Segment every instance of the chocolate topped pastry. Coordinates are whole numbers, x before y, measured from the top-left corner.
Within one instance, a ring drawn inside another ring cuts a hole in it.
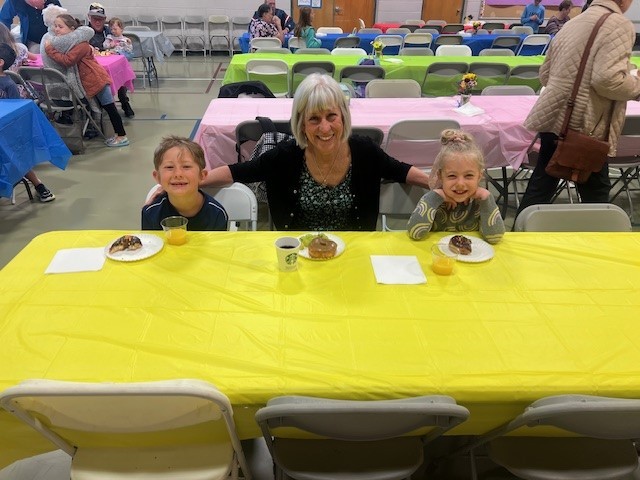
[[[109,253],[112,254],[121,251],[134,251],[139,249],[143,247],[141,240],[137,237],[133,235],[124,235],[116,240],[109,249]]]
[[[449,242],[449,247],[452,252],[462,255],[467,255],[471,254],[472,250],[472,243],[470,239],[462,235],[454,235]]]

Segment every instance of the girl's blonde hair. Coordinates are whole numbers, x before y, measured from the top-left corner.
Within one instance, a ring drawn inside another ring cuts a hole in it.
[[[473,159],[476,163],[480,173],[484,171],[485,166],[484,157],[482,153],[476,144],[472,135],[462,130],[454,129],[447,129],[441,132],[440,142],[442,146],[435,160],[431,171],[430,180],[431,189],[442,187],[441,172],[448,160],[452,157],[456,157],[462,155]]]
[[[114,17],[110,19],[108,23],[109,27],[112,27],[114,24],[119,26],[120,28],[124,30],[124,26],[123,22],[120,18],[116,17]]]

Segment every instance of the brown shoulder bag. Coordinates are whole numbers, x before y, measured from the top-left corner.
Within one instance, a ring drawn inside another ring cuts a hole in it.
[[[588,40],[579,68],[572,92],[567,104],[564,120],[557,143],[557,147],[544,171],[549,175],[556,178],[572,181],[576,183],[585,183],[593,172],[599,172],[607,160],[609,149],[609,127],[604,141],[578,131],[569,128],[569,124],[578,91],[584,72],[589,53],[597,33],[604,22],[612,12],[602,16],[595,26]],[[612,102],[609,122],[616,103]]]

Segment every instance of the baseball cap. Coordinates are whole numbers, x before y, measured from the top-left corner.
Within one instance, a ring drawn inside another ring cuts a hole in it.
[[[104,6],[99,3],[92,3],[91,5],[90,3],[88,15],[91,16],[106,18],[106,16]]]

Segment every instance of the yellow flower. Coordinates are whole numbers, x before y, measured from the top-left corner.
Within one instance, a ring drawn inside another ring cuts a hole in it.
[[[371,44],[374,50],[382,50],[383,46],[383,44],[381,41],[377,40],[373,41],[372,40]]]
[[[480,23],[482,22],[476,21],[472,23],[473,28],[475,29],[479,29],[481,26],[482,24]]]

